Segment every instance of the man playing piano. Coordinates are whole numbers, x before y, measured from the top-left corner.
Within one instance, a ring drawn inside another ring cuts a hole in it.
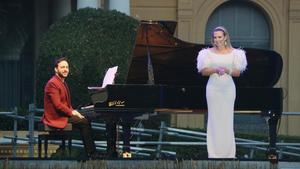
[[[210,76],[206,86],[206,96],[208,111],[207,134],[207,149],[209,158],[236,158],[236,152],[234,130],[233,126],[234,110],[234,105],[236,94],[236,89],[232,76],[236,77],[240,76],[240,73],[246,69],[247,63],[245,52],[240,49],[236,49],[231,46],[229,34],[224,27],[216,27],[213,31],[211,36],[212,40],[211,40],[213,47],[211,48],[202,49],[199,53],[197,59],[197,66],[198,72],[205,76]]]
[[[44,90],[44,114],[42,118],[42,122],[46,125],[53,128],[62,129],[66,126],[69,119],[72,123],[73,127],[78,128],[80,132],[87,155],[90,158],[95,158],[100,157],[96,151],[94,140],[92,136],[92,131],[90,121],[77,111],[72,108],[70,92],[67,84],[65,80],[69,73],[69,67],[67,59],[63,57],[56,60],[54,69],[55,73],[52,77],[47,83]]]

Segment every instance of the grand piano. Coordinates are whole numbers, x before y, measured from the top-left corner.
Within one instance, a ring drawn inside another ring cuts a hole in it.
[[[108,152],[111,154],[116,153],[116,149],[115,126],[119,118],[123,118],[123,122],[131,119],[144,113],[158,112],[159,113],[166,112],[170,113],[175,112],[204,112],[207,108],[205,94],[205,88],[208,78],[202,76],[197,72],[196,65],[196,60],[198,52],[202,49],[209,46],[198,44],[188,43],[174,37],[176,22],[150,21],[142,21],[138,29],[134,51],[129,70],[126,84],[121,84],[109,85],[104,89],[90,91],[92,101],[94,105],[93,111],[97,115],[103,115],[108,118],[107,122]],[[280,119],[283,107],[283,89],[274,87],[280,77],[282,69],[282,58],[277,52],[270,50],[244,48],[248,62],[247,70],[238,78],[234,79],[237,87],[235,107],[236,112],[250,112],[259,113],[263,116],[268,117],[269,133],[268,159],[272,160],[277,160],[276,146],[277,128],[278,119]],[[124,141],[124,147],[127,147],[126,151],[130,151],[129,146],[129,135]],[[130,133],[130,125],[122,129]]]

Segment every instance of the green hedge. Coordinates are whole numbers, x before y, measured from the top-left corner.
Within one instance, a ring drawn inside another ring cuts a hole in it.
[[[100,85],[106,70],[110,67],[117,65],[119,66],[118,75],[116,79],[116,83],[123,83],[126,79],[130,61],[134,48],[136,32],[140,22],[133,18],[116,11],[110,11],[99,9],[85,8],[77,11],[73,12],[57,21],[44,35],[39,48],[39,55],[37,59],[36,79],[37,93],[37,103],[40,108],[43,104],[43,89],[47,81],[54,73],[54,68],[53,63],[56,58],[62,55],[67,56],[69,60],[70,72],[69,76],[67,79],[72,95],[72,102],[75,107],[81,104],[85,104],[90,102],[87,87],[93,85]]]

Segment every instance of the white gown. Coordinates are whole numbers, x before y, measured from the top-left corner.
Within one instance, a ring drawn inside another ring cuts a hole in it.
[[[207,134],[207,149],[209,158],[235,158],[236,152],[234,129],[233,125],[234,123],[234,105],[236,94],[236,90],[234,82],[231,76],[227,74],[221,75],[215,73],[210,76],[206,86],[206,95],[208,111]],[[204,49],[199,52],[197,59],[197,67],[200,73],[203,68],[210,67],[225,67],[229,69],[235,68],[244,71],[246,67],[247,63],[246,57],[244,51],[240,49],[234,49],[231,53],[225,54],[218,54],[214,53],[208,49]]]

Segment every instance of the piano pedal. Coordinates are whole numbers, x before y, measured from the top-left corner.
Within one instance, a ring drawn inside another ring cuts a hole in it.
[[[132,154],[129,152],[124,152],[122,155],[123,158],[132,158]]]

